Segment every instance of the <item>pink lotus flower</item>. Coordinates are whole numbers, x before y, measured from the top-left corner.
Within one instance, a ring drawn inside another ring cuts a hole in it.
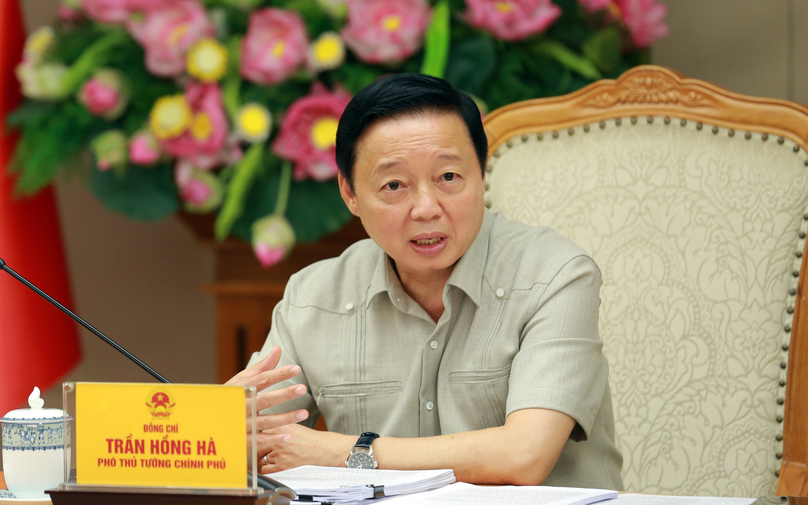
[[[549,0],[466,0],[468,8],[465,15],[470,25],[475,28],[487,30],[500,39],[510,41],[522,40],[532,35],[542,33],[548,29],[562,13],[561,8],[555,5]]]
[[[429,5],[423,0],[348,0],[348,22],[341,32],[346,45],[362,60],[369,63],[395,63],[408,58],[422,46],[431,11]]]
[[[257,84],[269,85],[281,82],[291,75],[306,62],[309,43],[303,18],[296,11],[271,8],[266,8],[252,13],[249,19],[248,30],[242,41],[241,61],[240,72],[243,77]]]
[[[222,152],[226,147],[229,129],[227,117],[223,107],[221,91],[216,83],[202,84],[191,81],[187,86],[184,95],[191,112],[191,125],[185,132],[180,135],[162,141],[162,148],[172,156],[188,160],[196,167],[202,169],[211,169],[222,161]]]
[[[584,8],[587,12],[592,13],[608,9],[613,1],[611,0],[579,0],[580,5]]]
[[[315,83],[310,94],[294,102],[287,111],[282,123],[280,131],[272,146],[273,152],[281,157],[295,162],[294,179],[301,180],[309,177],[319,181],[323,181],[335,177],[338,171],[335,159],[336,130],[340,117],[351,98],[349,94],[343,90],[328,92],[322,84]]]
[[[143,11],[157,6],[161,0],[81,0],[80,5],[88,17],[93,20],[104,23],[123,23],[129,20],[130,16],[139,11]]]
[[[288,255],[295,243],[296,237],[293,229],[288,221],[283,215],[273,214],[257,220],[252,226],[252,242],[254,254],[265,269],[278,263]]]
[[[656,40],[668,35],[668,27],[664,21],[667,11],[667,6],[656,0],[614,0],[617,7],[623,19],[623,23],[628,27],[633,41],[636,46],[642,48],[650,46]]]
[[[196,169],[186,161],[180,160],[175,167],[175,182],[178,188],[185,207],[187,211],[204,213],[212,211],[221,205],[224,191],[222,182],[212,173]]]
[[[160,147],[154,135],[147,128],[135,134],[129,141],[129,159],[133,164],[140,165],[152,165],[159,161],[161,153]]]
[[[155,0],[155,4],[144,12],[143,20],[129,20],[128,27],[133,37],[144,47],[146,68],[153,74],[166,77],[178,75],[186,69],[186,53],[199,39],[215,36],[215,30],[206,13],[205,8],[199,0]]]
[[[85,82],[78,94],[77,99],[91,114],[113,120],[120,116],[128,104],[130,93],[124,75],[119,71],[112,69],[101,69],[96,71],[92,78]]]

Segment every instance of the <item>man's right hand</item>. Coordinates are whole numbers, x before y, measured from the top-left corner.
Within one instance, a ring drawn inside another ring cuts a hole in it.
[[[239,373],[225,383],[225,385],[250,386],[255,386],[258,392],[256,410],[257,412],[280,404],[288,400],[295,399],[307,393],[306,385],[299,384],[271,391],[262,391],[273,385],[298,375],[302,371],[298,365],[289,365],[276,369],[281,357],[281,349],[276,346],[264,359]],[[299,422],[308,418],[308,412],[304,409],[276,414],[259,415],[257,419],[257,430],[261,431]],[[285,437],[292,438],[288,435],[280,436],[278,442],[286,442]],[[248,401],[248,417],[251,406]],[[251,423],[248,418],[248,432]]]

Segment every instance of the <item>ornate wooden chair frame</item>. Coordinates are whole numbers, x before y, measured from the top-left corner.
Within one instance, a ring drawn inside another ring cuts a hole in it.
[[[628,71],[616,80],[602,80],[569,95],[516,103],[493,111],[484,120],[491,156],[496,157],[501,146],[531,132],[552,131],[554,136],[572,134],[574,126],[587,125],[595,128],[600,122],[617,118],[634,122],[662,116],[667,124],[674,117],[696,122],[700,130],[705,124],[728,128],[728,135],[745,135],[750,138],[750,132],[764,133],[763,138],[782,143],[788,138],[795,143],[794,150],[808,150],[808,108],[783,100],[754,98],[731,92],[702,81],[686,78],[675,72],[658,66],[641,66]],[[782,460],[778,475],[777,494],[808,496],[808,402],[805,395],[808,387],[808,298],[805,293],[808,270],[803,260],[794,275],[799,275],[798,289],[790,293],[788,311],[793,311],[793,328],[787,325],[782,329],[790,335],[790,344],[784,344],[781,368],[786,369],[779,384],[785,392],[778,395],[777,422],[780,426],[777,437],[784,447],[777,457]],[[808,251],[808,242],[805,250],[794,253],[801,259]],[[808,220],[808,210],[803,218]]]

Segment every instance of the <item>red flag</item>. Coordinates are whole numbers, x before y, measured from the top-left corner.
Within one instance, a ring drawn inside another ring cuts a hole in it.
[[[72,304],[58,217],[52,188],[48,187],[33,197],[16,197],[13,193],[14,180],[8,172],[17,138],[7,132],[5,117],[22,102],[14,68],[21,59],[25,36],[20,8],[17,0],[0,0],[0,120],[2,127],[0,134],[0,257],[15,271],[67,306]],[[75,323],[64,314],[4,272],[0,272],[0,416],[21,405],[36,385],[44,391],[65,375],[80,360],[81,352]]]

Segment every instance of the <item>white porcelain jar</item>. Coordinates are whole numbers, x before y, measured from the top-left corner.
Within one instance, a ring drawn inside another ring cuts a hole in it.
[[[59,409],[45,409],[39,388],[35,387],[29,398],[29,409],[12,410],[0,419],[2,427],[2,453],[4,477],[9,490],[17,498],[46,498],[45,490],[54,488],[64,481],[64,464],[65,458],[63,441],[65,436],[70,450],[70,422],[67,423],[67,432],[63,433],[63,411]]]

